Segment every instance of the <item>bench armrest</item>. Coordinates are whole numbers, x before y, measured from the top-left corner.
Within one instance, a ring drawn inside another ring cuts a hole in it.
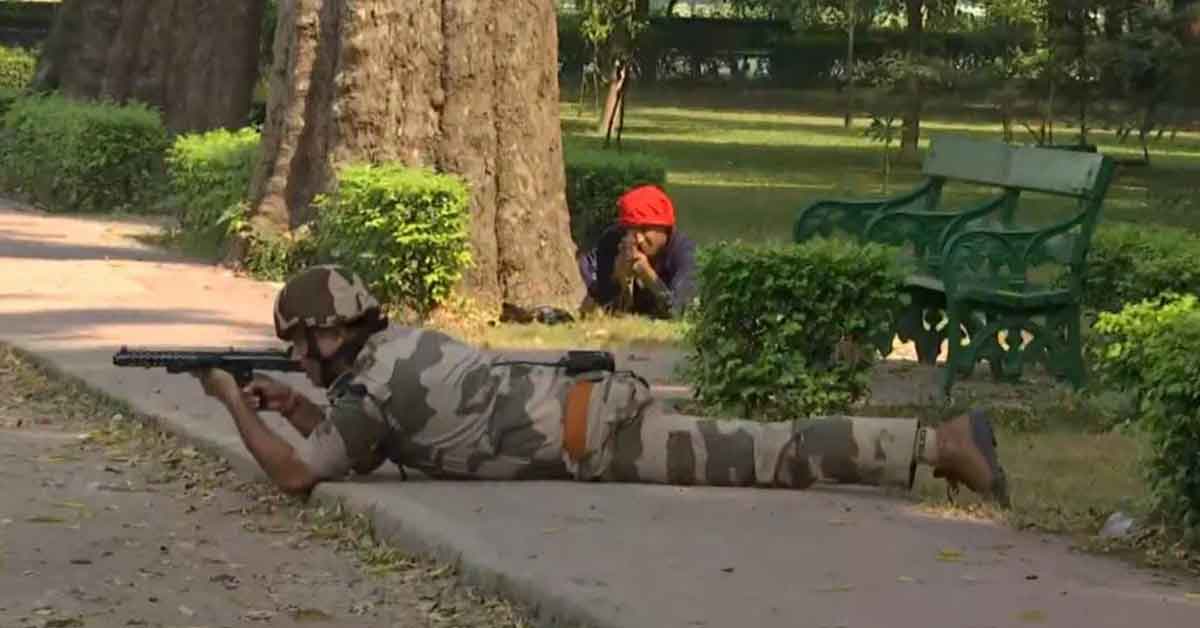
[[[960,211],[939,211],[935,212],[901,209],[879,214],[869,221],[864,231],[864,240],[899,245],[910,242],[914,247],[916,254],[930,264],[937,265],[948,238],[970,222],[1004,207],[1009,195],[1005,194],[979,203]]]
[[[1082,214],[1047,227],[1032,229],[973,229],[953,235],[947,242],[943,251],[943,277],[948,294],[965,282],[989,284],[996,288],[1019,289],[1028,284],[1028,270],[1046,259],[1052,259],[1071,270],[1067,287],[1073,292],[1078,292],[1081,268],[1076,267],[1072,247],[1068,244],[1069,251],[1056,251],[1046,248],[1051,239],[1067,235],[1071,231],[1080,227],[1086,216]]]
[[[801,242],[819,233],[826,234],[835,224],[860,236],[867,222],[881,212],[889,212],[905,206],[931,193],[934,188],[934,180],[928,179],[911,191],[900,195],[883,199],[861,200],[819,199],[808,204],[797,211],[793,227],[793,242]],[[841,219],[834,218],[840,215]]]

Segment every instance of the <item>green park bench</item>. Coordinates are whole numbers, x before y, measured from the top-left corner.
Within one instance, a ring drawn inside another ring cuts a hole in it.
[[[948,357],[943,386],[947,395],[958,375],[972,372],[976,362],[986,359],[997,379],[1018,379],[1027,361],[1041,361],[1049,371],[1081,387],[1083,379],[1080,333],[1080,308],[1087,253],[1115,167],[1111,159],[1098,154],[1025,147],[952,136],[933,137],[922,170],[925,180],[910,192],[878,201],[819,200],[799,210],[793,232],[795,242],[840,232],[856,240],[900,246],[908,253],[907,297],[887,338],[872,339],[886,356],[893,334],[916,345],[919,362],[935,364],[943,341],[948,341]],[[1057,221],[1017,219],[1022,192],[1044,193],[1065,211],[1066,217]],[[958,208],[942,203],[942,191],[947,181],[996,189],[994,197]]]

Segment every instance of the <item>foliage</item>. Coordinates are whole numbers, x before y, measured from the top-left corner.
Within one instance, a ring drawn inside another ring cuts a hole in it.
[[[820,239],[797,245],[755,247],[736,242],[702,248],[698,260],[698,306],[689,310],[690,327],[685,337],[690,349],[685,375],[694,387],[698,401],[711,407],[743,409],[747,417],[762,420],[788,418],[844,410],[868,391],[868,375],[876,352],[869,341],[889,329],[893,313],[900,302],[903,273],[893,250],[879,246]]]
[[[221,244],[229,233],[231,218],[243,212],[251,177],[259,154],[260,133],[251,127],[235,131],[220,129],[202,133],[185,134],[177,137],[167,156],[167,168],[173,200],[179,209],[180,230],[193,243]]]
[[[1176,292],[1186,294],[1200,294],[1200,236],[1188,230],[1150,225],[1125,223],[1106,226],[1097,230],[1088,255],[1088,268],[1084,283],[1084,303],[1086,307],[1101,311],[1117,311],[1127,304],[1154,298],[1165,292]]]
[[[23,89],[31,82],[35,71],[37,59],[35,52],[25,49],[0,46],[0,88]]]
[[[164,178],[163,161],[170,142],[158,112],[140,104],[121,105],[75,102],[56,95],[23,97],[15,101],[4,117],[3,134],[0,138],[0,177],[7,188],[21,193],[52,211],[105,211],[143,209],[160,195]]]
[[[389,164],[385,165],[351,165],[340,170],[333,191],[317,197],[315,204],[319,211],[314,246],[320,258],[345,264],[360,274],[376,295],[391,305],[410,310],[424,318],[448,296],[471,261],[468,225],[469,217],[469,195],[467,185],[457,177]]]
[[[9,111],[13,103],[24,94],[23,90],[4,87],[0,87],[0,119]]]
[[[566,150],[565,166],[567,203],[570,212],[572,237],[579,248],[590,248],[605,229],[616,220],[616,202],[619,196],[632,187],[643,184],[665,185],[667,177],[664,161],[652,156],[639,153],[618,153],[594,149]]]
[[[1088,352],[1095,366],[1097,375],[1106,386],[1137,392],[1153,363],[1157,361],[1157,357],[1148,351],[1150,340],[1166,326],[1182,316],[1200,312],[1200,303],[1195,295],[1181,295],[1174,293],[1166,293],[1161,296],[1130,303],[1118,311],[1101,313],[1093,328],[1093,336],[1089,341]]]
[[[1139,424],[1149,435],[1151,451],[1144,467],[1158,511],[1172,521],[1180,523],[1195,534],[1200,534],[1200,362],[1196,358],[1196,350],[1200,345],[1200,307],[1195,296],[1164,295],[1163,299],[1133,304],[1116,313],[1103,313],[1096,324],[1096,330],[1106,338],[1094,352],[1100,372],[1107,382],[1133,390],[1139,401]]]
[[[615,60],[630,57],[636,47],[636,41],[648,24],[648,15],[642,14],[638,11],[638,0],[580,0],[579,5],[581,19],[579,23],[580,32],[592,50],[594,63],[600,70],[610,68]]]

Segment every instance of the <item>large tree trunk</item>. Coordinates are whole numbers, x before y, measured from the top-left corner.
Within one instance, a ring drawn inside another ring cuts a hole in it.
[[[173,131],[204,130],[221,127],[236,128],[246,124],[258,72],[258,50],[265,0],[222,2],[214,0],[64,0],[37,67],[33,88],[46,91],[59,90],[69,97],[84,99],[109,99],[117,102],[140,101],[161,109],[166,126]]]
[[[261,231],[293,228],[311,219],[309,205],[315,194],[328,189],[337,166],[353,162],[398,162],[462,175],[471,187],[471,237],[475,265],[464,281],[464,291],[487,302],[503,298],[523,305],[550,304],[577,306],[584,293],[575,261],[566,202],[559,113],[556,14],[552,0],[291,0],[281,2],[261,163],[252,186],[252,225]]]
[[[901,139],[901,158],[911,161],[917,160],[920,135],[920,123],[922,108],[922,92],[920,79],[913,73],[908,81]],[[923,54],[924,0],[905,0],[910,61],[920,62]]]

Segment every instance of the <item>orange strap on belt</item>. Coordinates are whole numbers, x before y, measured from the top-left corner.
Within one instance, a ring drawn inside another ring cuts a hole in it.
[[[573,462],[579,462],[585,455],[588,424],[588,410],[593,381],[578,381],[569,390],[566,399],[566,407],[563,419],[563,446]]]

